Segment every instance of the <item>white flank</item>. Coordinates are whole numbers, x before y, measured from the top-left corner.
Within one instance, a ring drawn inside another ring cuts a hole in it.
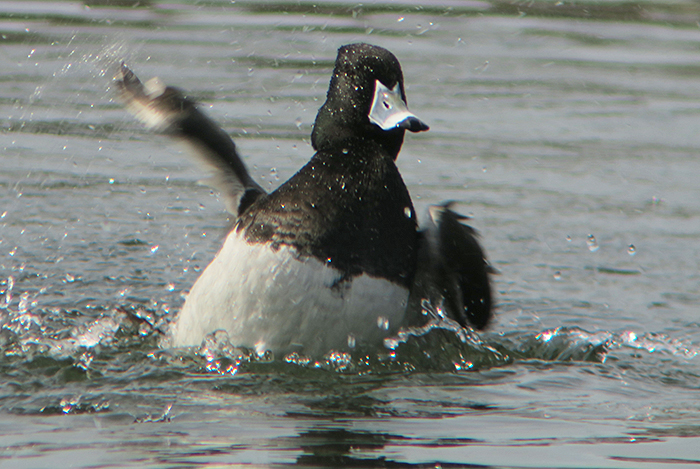
[[[248,243],[233,230],[228,236],[220,252],[195,283],[173,329],[173,346],[195,346],[200,344],[206,334],[219,330],[226,330],[232,344],[258,350],[268,349],[280,357],[294,351],[307,355],[320,356],[332,349],[340,351],[348,349],[349,343],[381,345],[383,338],[393,334],[403,322],[408,296],[408,289],[391,282],[364,274],[332,288],[339,276],[338,271],[315,259],[297,260],[291,247],[283,247],[275,252],[269,245]]]

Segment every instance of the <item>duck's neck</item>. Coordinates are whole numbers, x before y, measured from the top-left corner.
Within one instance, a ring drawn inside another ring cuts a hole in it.
[[[381,147],[390,158],[395,161],[402,146],[406,130],[398,128],[390,131],[385,131],[367,121],[366,123],[357,123],[356,116],[352,116],[342,108],[332,108],[327,102],[319,111],[312,131],[311,142],[314,149],[318,152],[331,152],[341,148],[349,142],[359,139],[368,143],[372,142]]]

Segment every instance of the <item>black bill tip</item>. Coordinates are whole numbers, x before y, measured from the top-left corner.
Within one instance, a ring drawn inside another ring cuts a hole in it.
[[[418,132],[425,131],[429,130],[429,126],[416,117],[414,116],[410,116],[405,119],[398,124],[397,127],[402,128],[408,130],[412,132]]]

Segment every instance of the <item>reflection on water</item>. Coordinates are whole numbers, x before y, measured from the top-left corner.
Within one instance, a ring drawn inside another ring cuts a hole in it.
[[[474,465],[504,467],[680,467],[697,465],[700,322],[698,161],[700,8],[696,3],[554,2],[276,2],[55,1],[0,2],[2,170],[0,174],[0,430],[1,462],[14,467],[52,467],[64,460],[83,467],[130,466],[151,467],[231,464],[374,467]],[[456,200],[478,230],[496,268],[497,318],[490,330],[479,335],[437,318],[425,328],[407,330],[390,340],[385,354],[328,354],[322,361],[300,356],[273,357],[238,348],[219,333],[191,351],[161,348],[171,318],[182,304],[182,297],[216,252],[228,222],[216,195],[195,183],[200,177],[181,148],[142,129],[115,100],[111,77],[121,59],[188,91],[235,137],[255,178],[266,188],[276,187],[310,158],[310,127],[325,94],[337,46],[356,41],[372,42],[394,51],[403,65],[411,108],[431,125],[430,133],[408,137],[398,163],[419,211],[441,200]]]

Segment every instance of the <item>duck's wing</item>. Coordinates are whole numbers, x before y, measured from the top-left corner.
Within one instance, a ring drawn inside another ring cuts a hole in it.
[[[220,192],[228,211],[236,216],[243,212],[252,202],[265,192],[250,176],[238,153],[231,137],[212,120],[197,108],[195,102],[185,96],[181,90],[165,85],[156,78],[143,84],[138,78],[123,62],[116,82],[118,90],[129,111],[150,129],[180,138],[194,147],[196,159],[213,176],[201,181]]]
[[[436,206],[431,206],[429,210],[431,221],[426,229],[421,232],[421,249],[418,275],[421,279],[423,290],[440,298],[429,298],[434,301],[444,301],[445,312],[464,326],[468,324],[480,330],[487,326],[492,316],[492,299],[489,275],[493,270],[487,262],[484,252],[477,239],[476,230],[462,222],[467,218],[451,210],[451,202]]]

